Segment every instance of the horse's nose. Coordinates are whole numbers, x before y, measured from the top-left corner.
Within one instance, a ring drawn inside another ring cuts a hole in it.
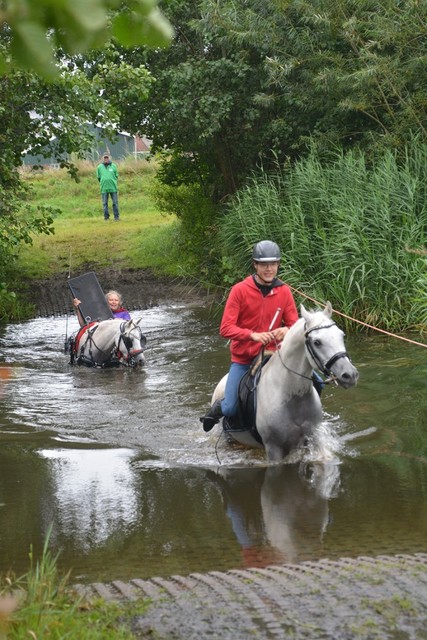
[[[133,366],[141,366],[145,365],[145,358],[143,354],[143,350],[142,349],[140,350],[130,351],[130,355],[133,362]]]
[[[353,366],[350,370],[347,370],[343,373],[342,378],[342,385],[346,388],[353,386],[357,383],[359,376],[358,370]]]

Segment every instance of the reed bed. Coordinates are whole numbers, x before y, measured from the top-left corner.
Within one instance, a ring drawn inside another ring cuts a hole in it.
[[[274,239],[281,247],[283,255],[281,275],[290,285],[319,302],[331,301],[335,309],[370,324],[390,330],[427,330],[427,277],[425,248],[427,231],[426,185],[427,181],[427,146],[414,141],[401,158],[389,151],[369,164],[361,154],[337,152],[324,159],[314,147],[307,158],[293,166],[288,165],[271,174],[264,173],[251,179],[246,188],[237,194],[221,224],[221,235],[227,269],[240,278],[249,271],[252,244],[262,238]]]

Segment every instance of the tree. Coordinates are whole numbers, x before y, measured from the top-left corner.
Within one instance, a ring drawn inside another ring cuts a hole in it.
[[[176,35],[172,45],[167,51],[147,51],[145,57],[148,67],[157,80],[150,90],[150,99],[144,112],[144,126],[148,136],[152,138],[156,150],[167,149],[173,158],[164,171],[164,179],[170,182],[201,181],[207,195],[217,202],[240,187],[246,177],[263,159],[274,145],[274,132],[271,126],[272,112],[269,104],[255,99],[267,81],[264,65],[266,49],[245,38],[236,38],[236,23],[249,22],[255,2],[240,3],[224,2],[220,4],[206,0],[193,2],[170,1],[165,3],[164,11],[174,26]],[[275,13],[274,4],[268,3],[263,12],[272,20]]]
[[[356,146],[369,152],[384,148],[403,149],[411,134],[416,133],[425,139],[427,131],[424,88],[427,78],[425,49],[427,33],[427,4],[416,0],[406,2],[361,0],[357,2],[350,0],[314,0],[310,2],[294,3],[284,0],[282,7],[287,16],[282,41],[276,39],[275,55],[266,60],[270,89],[278,93],[282,112],[290,114],[293,98],[297,98],[300,112],[306,117],[311,127],[293,143],[300,150],[308,133],[327,148],[337,145],[347,148]],[[282,29],[284,25],[277,21],[277,29]]]
[[[54,0],[3,0],[0,11],[0,111],[2,122],[0,137],[0,265],[3,272],[11,265],[21,243],[31,243],[32,233],[53,233],[53,212],[47,207],[35,210],[25,203],[27,190],[20,178],[18,169],[22,163],[22,154],[29,148],[34,155],[53,156],[78,180],[77,171],[73,163],[63,158],[73,154],[80,158],[93,146],[94,136],[84,124],[88,122],[99,124],[112,138],[119,127],[120,109],[106,102],[105,94],[111,86],[119,93],[124,112],[136,99],[140,105],[147,97],[152,78],[146,68],[130,66],[120,60],[106,62],[90,79],[76,68],[69,55],[69,51],[84,50],[101,44],[113,33],[124,43],[143,42],[159,46],[168,42],[171,29],[154,4],[144,0],[129,0],[126,5],[108,0],[63,0],[60,4]],[[0,283],[3,302],[8,298],[6,284]],[[117,9],[114,14],[106,14],[112,7]]]
[[[337,145],[344,148],[355,147],[371,152],[380,147],[402,148],[410,133],[416,132],[425,137],[427,123],[425,111],[427,4],[414,0],[404,3],[386,0],[374,3],[370,0],[314,0],[310,2],[250,0],[164,0],[163,11],[175,28],[175,37],[170,48],[163,50],[135,49],[123,55],[130,64],[146,64],[157,81],[151,86],[149,102],[130,116],[129,127],[144,130],[153,140],[155,150],[168,150],[171,161],[163,171],[164,180],[173,183],[198,181],[214,201],[219,201],[241,187],[249,175],[261,165],[266,171],[287,159],[295,160],[308,152],[310,139],[316,138],[322,148],[329,149]]]
[[[169,43],[172,35],[171,26],[158,9],[156,0],[127,0],[126,4],[118,0],[42,0],[3,0],[0,6],[0,25],[8,34],[9,41],[7,54],[0,55],[0,72],[5,73],[16,67],[34,71],[47,78],[57,78],[59,72],[56,63],[56,51],[60,48],[67,56],[102,47],[113,37],[124,46],[129,46],[145,44],[152,46],[163,46]]]

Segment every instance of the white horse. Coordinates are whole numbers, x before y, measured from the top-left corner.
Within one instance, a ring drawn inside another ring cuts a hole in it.
[[[332,307],[329,301],[324,310],[311,312],[307,310],[301,304],[301,317],[289,330],[280,347],[262,369],[256,391],[256,408],[255,413],[256,433],[250,430],[240,429],[235,430],[223,420],[223,426],[228,434],[239,443],[254,447],[264,447],[269,461],[279,462],[308,439],[322,420],[322,408],[319,395],[313,386],[312,374],[313,370],[318,370],[345,389],[357,384],[358,372],[351,362],[345,349],[344,334],[331,319],[332,315]],[[212,403],[224,397],[226,374],[218,384],[212,396]]]
[[[104,367],[123,365],[131,367],[141,366],[145,364],[145,358],[143,353],[146,339],[143,335],[139,326],[141,319],[136,322],[132,320],[110,319],[90,324],[79,331],[71,345],[71,364]]]

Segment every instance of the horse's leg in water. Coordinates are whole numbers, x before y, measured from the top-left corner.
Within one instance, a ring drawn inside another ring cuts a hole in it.
[[[281,445],[275,442],[263,442],[266,453],[267,459],[270,462],[276,463],[277,462],[282,462],[291,451],[291,446],[281,444]]]

